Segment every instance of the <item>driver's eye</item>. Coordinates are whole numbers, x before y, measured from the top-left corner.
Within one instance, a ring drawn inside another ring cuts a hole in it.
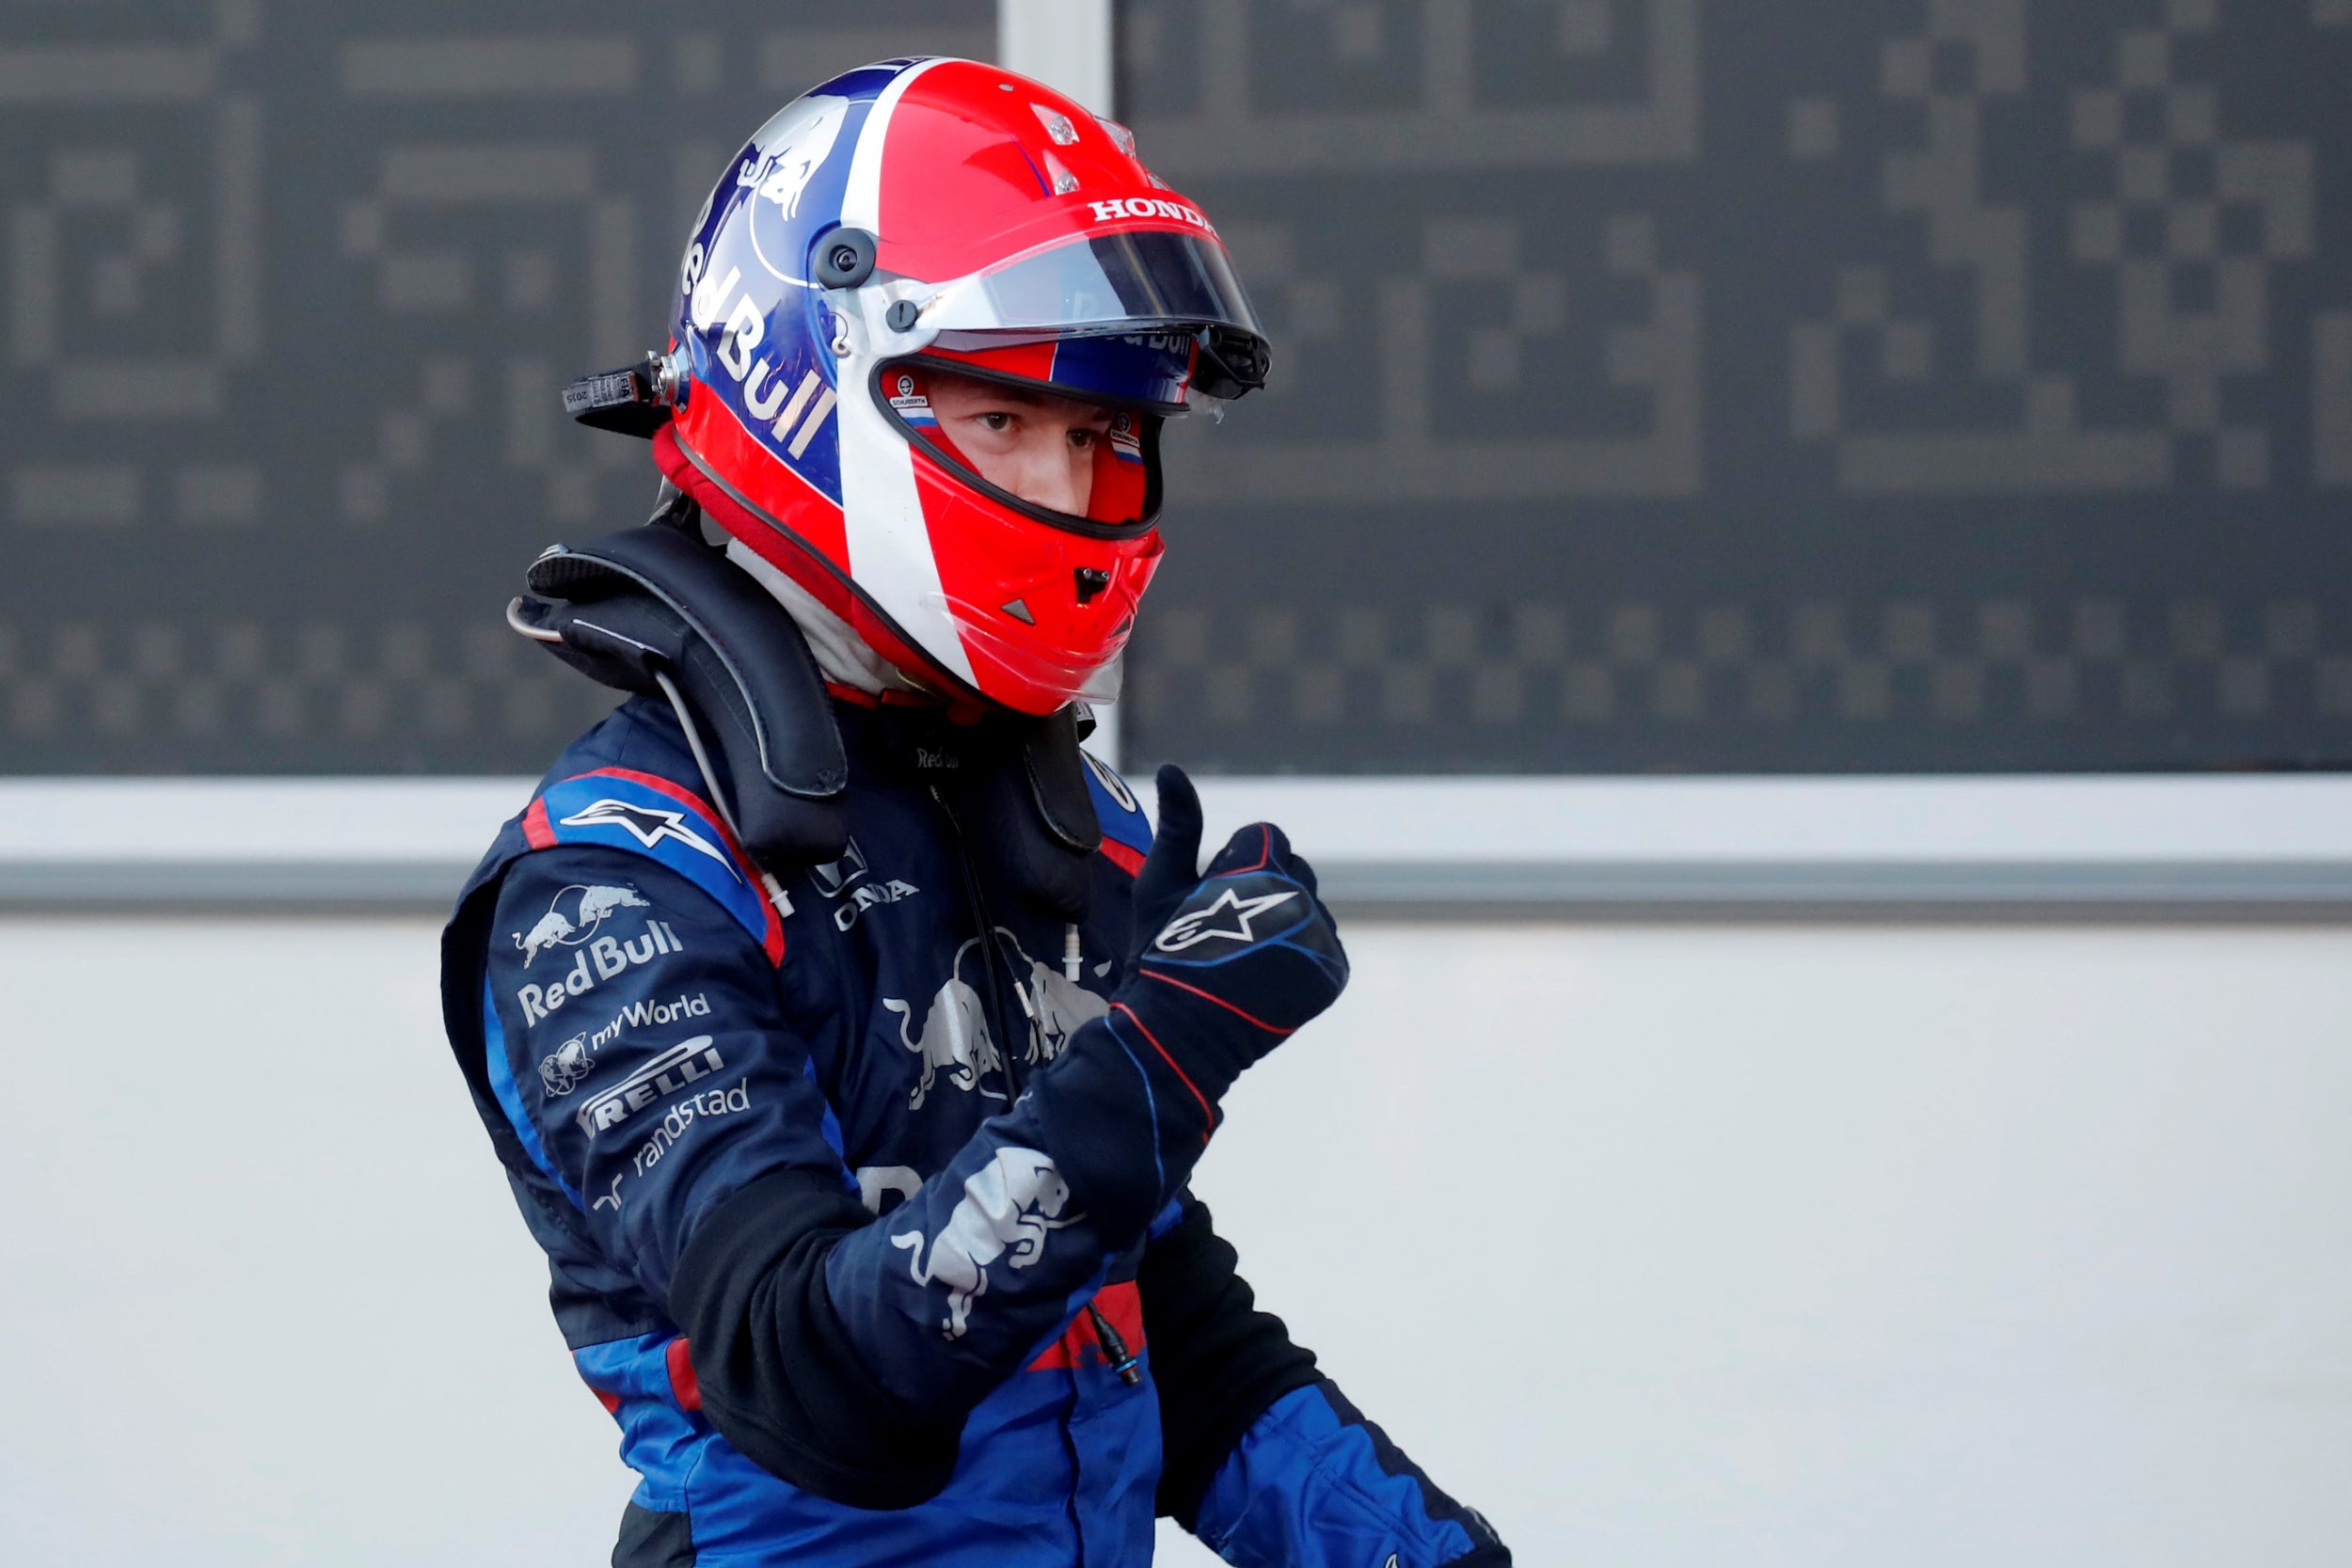
[[[1089,449],[1099,436],[1099,433],[1089,429],[1081,428],[1072,430],[1069,434],[1069,438],[1073,447],[1081,451]]]
[[[993,410],[977,415],[979,422],[988,430],[993,433],[1001,433],[1010,429],[1014,417],[1007,411]]]

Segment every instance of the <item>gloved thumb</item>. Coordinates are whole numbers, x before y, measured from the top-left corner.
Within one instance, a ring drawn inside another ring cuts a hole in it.
[[[1157,821],[1152,846],[1137,877],[1135,897],[1135,915],[1138,936],[1155,933],[1200,881],[1199,862],[1203,821],[1198,792],[1183,769],[1171,764],[1161,767],[1156,777],[1158,796]]]

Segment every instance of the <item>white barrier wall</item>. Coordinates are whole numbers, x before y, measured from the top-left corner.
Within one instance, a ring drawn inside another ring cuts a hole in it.
[[[1246,1079],[1200,1180],[1263,1299],[1435,1475],[1492,1514],[1528,1564],[2053,1565],[2340,1564],[2352,1529],[2352,931],[2337,929],[1353,925],[1357,981],[1337,1011]],[[0,920],[0,987],[12,1025],[0,1358],[0,1557],[77,1564],[578,1564],[604,1560],[626,1486],[607,1418],[574,1379],[541,1299],[543,1275],[438,1040],[432,927],[424,921],[137,921]]]

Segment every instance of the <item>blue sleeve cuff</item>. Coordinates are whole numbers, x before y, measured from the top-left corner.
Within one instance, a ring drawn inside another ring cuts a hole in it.
[[[1510,1556],[1484,1517],[1445,1495],[1327,1379],[1285,1395],[1253,1424],[1216,1473],[1200,1504],[1194,1533],[1234,1568],[1351,1568],[1364,1564],[1413,1568],[1467,1562],[1508,1564]]]

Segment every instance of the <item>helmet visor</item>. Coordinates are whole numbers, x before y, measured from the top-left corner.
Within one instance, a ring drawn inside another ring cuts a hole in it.
[[[959,349],[935,345],[922,356],[980,375],[1028,384],[1069,397],[1170,416],[1183,415],[1200,345],[1192,334],[1163,331],[1157,333],[1065,337],[1009,344],[993,341],[985,348]]]
[[[1036,251],[950,285],[923,306],[922,322],[943,334],[1051,335],[1222,329],[1262,339],[1263,333],[1222,245],[1203,238],[1154,229],[1076,238]]]

